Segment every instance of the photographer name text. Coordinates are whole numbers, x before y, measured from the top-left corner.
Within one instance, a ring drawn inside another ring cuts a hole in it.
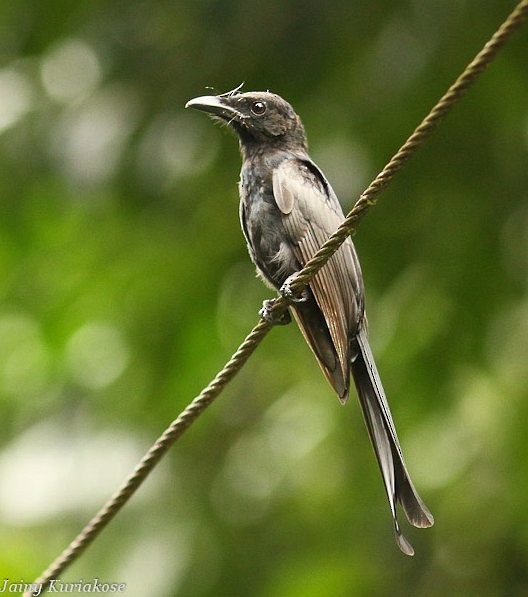
[[[126,583],[106,582],[94,577],[94,579],[88,581],[80,580],[76,582],[66,582],[56,579],[50,580],[46,590],[50,593],[121,593],[125,591],[127,586]],[[0,593],[23,593],[30,594],[36,597],[40,595],[44,588],[44,583],[27,583],[22,580],[18,581],[12,581],[6,578],[0,585]]]

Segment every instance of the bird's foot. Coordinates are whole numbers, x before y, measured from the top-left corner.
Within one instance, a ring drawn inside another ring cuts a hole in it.
[[[278,315],[273,312],[273,306],[276,300],[277,299],[267,299],[263,301],[263,305],[259,312],[260,317],[270,323],[274,325],[288,325],[291,321],[291,317],[290,312],[286,310]]]
[[[298,273],[294,273],[288,277],[279,290],[280,294],[289,301],[296,303],[302,303],[307,301],[309,297],[307,289],[303,288],[301,292],[292,290],[292,286]]]

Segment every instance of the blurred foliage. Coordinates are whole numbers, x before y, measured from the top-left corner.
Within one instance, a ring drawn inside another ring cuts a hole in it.
[[[184,102],[212,86],[223,92],[246,80],[246,89],[272,89],[291,101],[305,121],[313,156],[327,174],[347,208],[510,11],[514,2],[497,0],[484,6],[475,0],[333,1],[96,0],[88,2],[20,0],[0,5],[0,578],[32,580],[57,554],[120,483],[150,443],[225,362],[255,321],[261,300],[271,295],[255,278],[238,225],[236,184],[239,160],[234,137],[213,126],[203,115],[183,111]],[[526,26],[506,47],[479,82],[402,173],[360,227],[356,239],[366,280],[371,337],[413,478],[438,521],[431,531],[407,530],[418,555],[405,559],[395,547],[383,488],[355,400],[340,408],[295,326],[273,331],[221,398],[182,439],[131,502],[64,577],[128,582],[128,595],[297,597],[481,595],[528,595],[528,461],[525,443],[528,417],[528,40]]]

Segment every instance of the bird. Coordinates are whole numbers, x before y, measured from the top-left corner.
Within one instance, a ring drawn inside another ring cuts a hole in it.
[[[421,529],[432,526],[435,520],[415,489],[406,466],[383,386],[368,340],[363,275],[354,245],[350,236],[310,281],[300,297],[292,295],[290,285],[295,276],[345,219],[337,196],[322,171],[309,156],[307,138],[302,121],[288,102],[272,92],[241,92],[241,85],[228,93],[200,96],[188,101],[185,107],[197,109],[228,126],[238,137],[242,162],[239,185],[240,204],[239,214],[250,257],[256,267],[258,276],[269,286],[289,296],[291,311],[326,378],[343,404],[347,401],[352,377],[368,432],[379,466],[392,517],[396,544],[405,555],[414,555],[413,547],[403,534],[398,521],[397,504],[401,506],[410,524]],[[261,316],[271,317],[270,303],[265,301]]]

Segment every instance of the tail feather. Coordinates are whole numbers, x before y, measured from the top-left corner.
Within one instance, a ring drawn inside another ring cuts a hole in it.
[[[291,309],[302,333],[315,356],[325,376],[336,392],[343,405],[347,401],[349,392],[349,371],[344,375],[329,331],[323,315],[316,303],[310,290],[307,290],[309,298],[306,302],[296,304]]]
[[[368,430],[380,468],[392,515],[397,543],[404,554],[414,555],[414,549],[401,532],[397,519],[396,504],[400,503],[410,523],[421,528],[433,526],[434,518],[416,491],[407,471],[393,421],[381,382],[367,338],[366,332],[363,328],[353,341],[353,350],[352,373]]]

